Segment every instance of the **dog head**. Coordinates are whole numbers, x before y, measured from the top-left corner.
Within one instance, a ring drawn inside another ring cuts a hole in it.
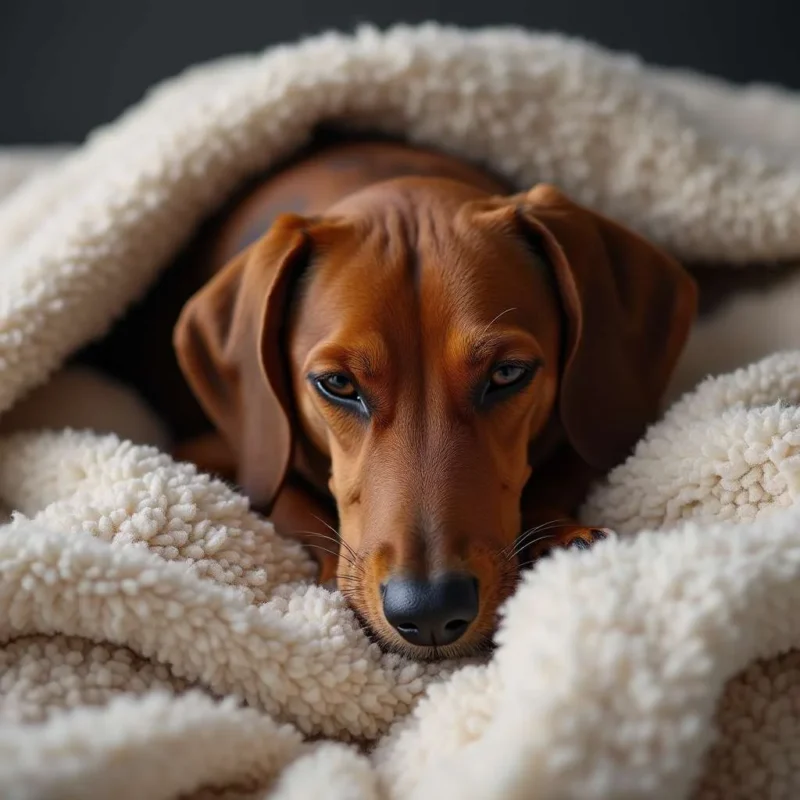
[[[280,217],[261,240],[237,257],[186,305],[175,333],[182,370],[204,408],[238,453],[240,484],[255,503],[268,506],[279,492],[300,439],[330,463],[329,489],[338,506],[340,547],[337,579],[358,614],[385,645],[424,657],[434,645],[442,656],[473,651],[493,632],[498,607],[514,588],[518,565],[507,555],[521,529],[521,492],[531,477],[531,456],[551,420],[556,417],[570,446],[591,466],[605,470],[622,460],[653,418],[695,311],[694,283],[676,262],[634,234],[576,204],[548,185],[512,197],[490,197],[462,183],[433,178],[404,178],[373,185],[341,201],[322,218]],[[423,635],[402,620],[421,607],[436,609]]]

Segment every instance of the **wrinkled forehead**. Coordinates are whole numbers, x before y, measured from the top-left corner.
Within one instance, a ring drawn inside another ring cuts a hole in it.
[[[298,304],[302,332],[310,340],[354,336],[377,331],[402,345],[418,334],[431,342],[457,332],[482,331],[501,318],[505,327],[519,327],[535,336],[554,321],[547,309],[556,306],[549,267],[540,260],[515,231],[488,228],[470,214],[467,202],[458,206],[437,204],[427,197],[416,202],[368,205],[350,209],[338,219],[334,232],[315,243],[314,256],[302,284]]]

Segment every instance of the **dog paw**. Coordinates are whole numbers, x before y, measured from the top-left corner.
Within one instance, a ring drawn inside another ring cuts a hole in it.
[[[536,561],[547,556],[557,549],[568,550],[587,550],[594,544],[613,536],[614,532],[607,528],[599,528],[575,525],[544,538],[532,545],[528,552],[529,560]]]

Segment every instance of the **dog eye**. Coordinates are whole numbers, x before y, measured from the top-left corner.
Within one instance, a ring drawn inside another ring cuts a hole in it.
[[[529,364],[510,362],[506,362],[495,365],[479,396],[478,404],[483,407],[488,407],[508,397],[527,386],[537,370],[539,362]]]
[[[515,384],[524,377],[527,371],[525,367],[514,364],[503,364],[494,370],[491,376],[490,383],[497,388],[509,386]]]
[[[356,401],[360,398],[354,384],[348,377],[342,374],[331,374],[317,378],[316,382],[321,391],[325,394],[332,397],[344,400]]]

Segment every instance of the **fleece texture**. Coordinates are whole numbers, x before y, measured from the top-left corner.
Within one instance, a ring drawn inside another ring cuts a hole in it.
[[[199,223],[247,177],[304,144],[319,121],[382,129],[489,164],[522,188],[546,180],[687,259],[738,263],[800,258],[800,97],[774,89],[736,87],[692,74],[658,70],[582,42],[516,30],[464,31],[431,26],[338,34],[198,67],[159,87],[128,113],[72,151],[5,153],[0,160],[0,186],[10,192],[0,209],[0,504],[14,516],[0,528],[0,796],[4,798],[340,798],[349,800],[538,798],[706,800],[800,796],[800,616],[800,416],[799,285],[738,301],[695,331],[675,378],[671,406],[623,464],[590,494],[583,515],[621,534],[586,552],[558,554],[527,574],[504,609],[497,650],[488,662],[420,664],[380,652],[363,634],[339,593],[312,584],[313,567],[297,544],[283,540],[230,487],[164,455],[169,437],[140,400],[100,376],[59,369],[74,350],[102,333],[146,290]]]

